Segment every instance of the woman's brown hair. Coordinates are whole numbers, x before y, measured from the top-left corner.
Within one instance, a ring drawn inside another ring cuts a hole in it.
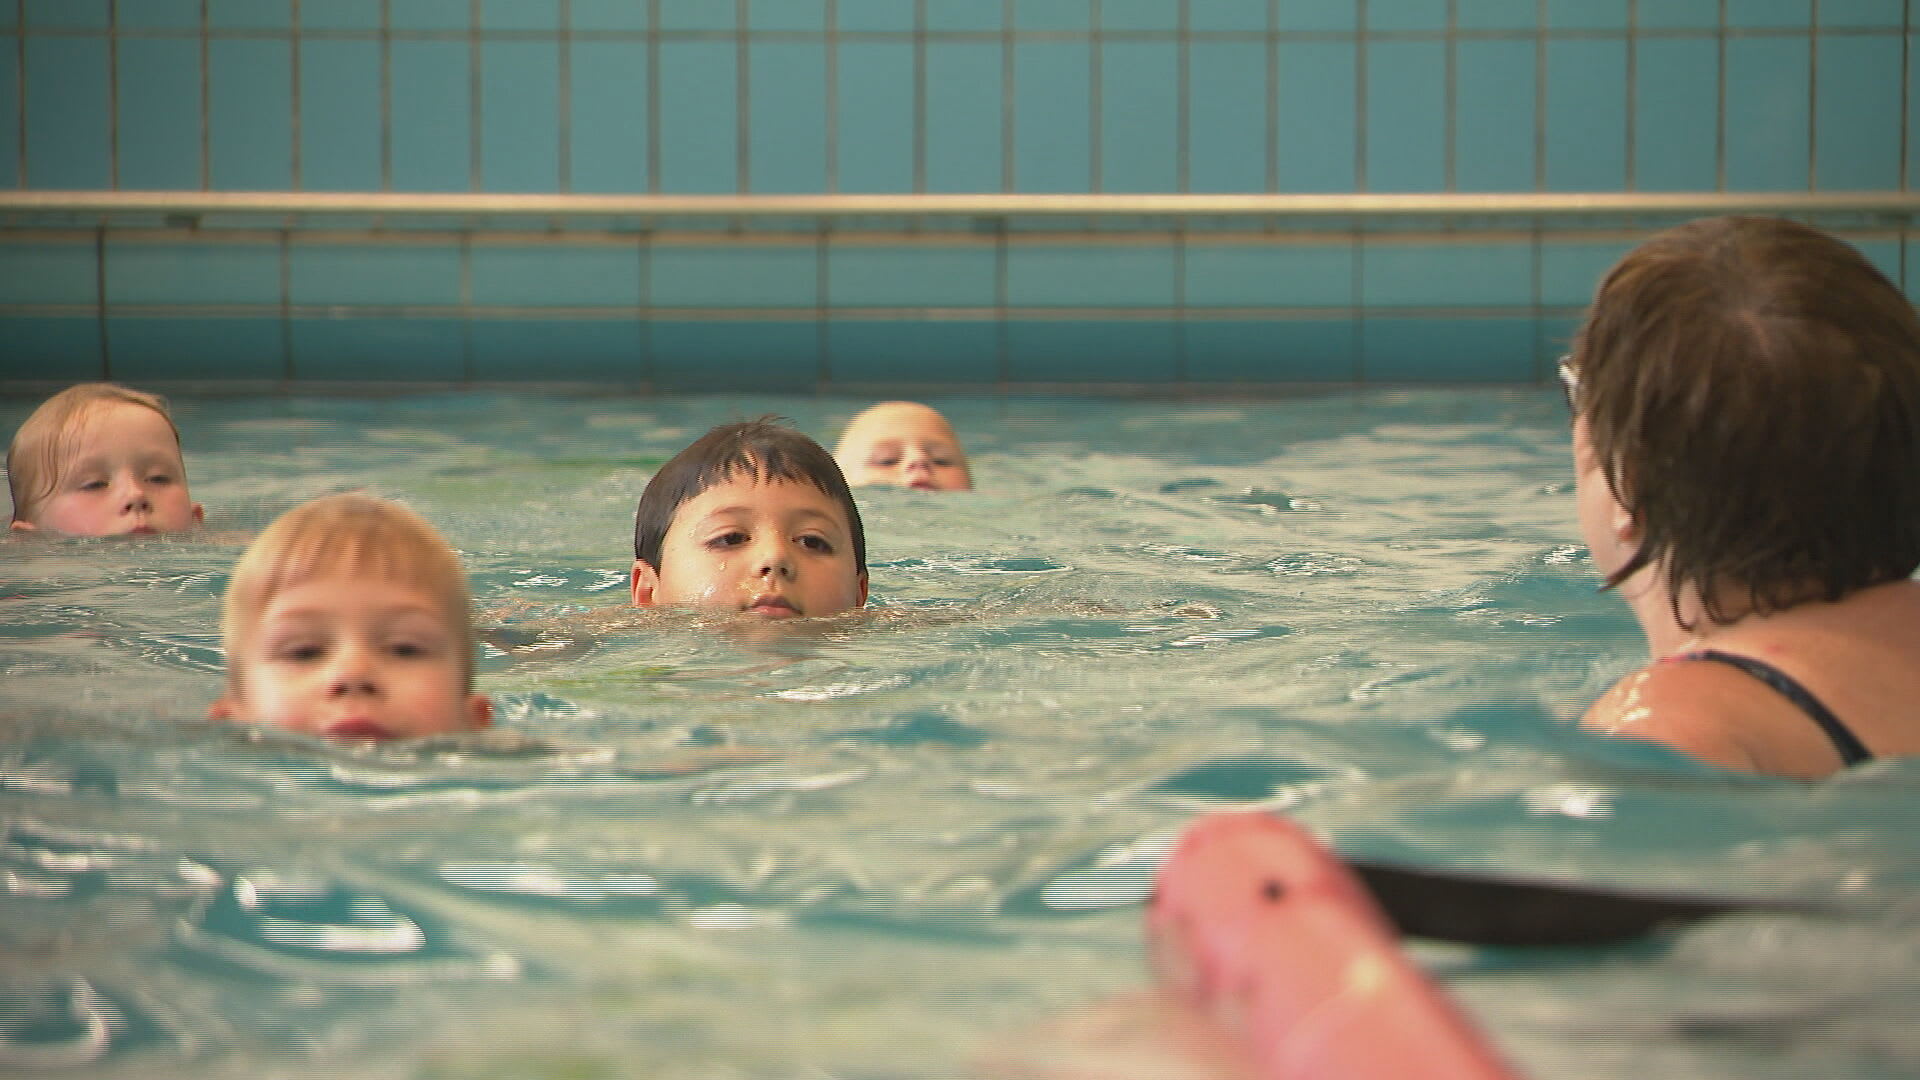
[[[1649,565],[1665,568],[1676,616],[1681,587],[1697,587],[1710,619],[1727,622],[1909,576],[1920,563],[1920,323],[1901,292],[1854,247],[1808,226],[1775,218],[1723,217],[1697,221],[1658,234],[1629,253],[1605,276],[1577,337],[1574,361],[1590,443],[1616,499],[1632,514],[1642,534],[1637,554],[1606,580],[1609,588]]]

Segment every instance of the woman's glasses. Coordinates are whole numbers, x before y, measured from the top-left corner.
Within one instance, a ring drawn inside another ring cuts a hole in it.
[[[1558,376],[1565,395],[1569,414],[1577,416],[1579,412],[1579,376],[1572,364],[1571,354],[1560,356],[1558,363]]]

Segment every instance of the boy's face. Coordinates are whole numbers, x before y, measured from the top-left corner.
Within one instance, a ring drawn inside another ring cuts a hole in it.
[[[878,406],[857,417],[843,434],[835,458],[851,485],[890,484],[930,490],[970,490],[971,480],[964,453],[948,422],[935,410],[915,404],[901,403]]]
[[[481,728],[490,720],[491,706],[485,697],[467,692],[464,663],[471,643],[451,627],[444,605],[429,593],[401,582],[334,576],[302,582],[271,597],[231,664],[238,666],[232,692],[213,707],[213,718],[277,726],[308,734],[347,739],[409,738]]]
[[[69,455],[61,462],[52,493],[34,508],[31,519],[12,523],[15,529],[43,529],[71,535],[90,536],[182,531],[202,521],[204,509],[191,501],[177,438],[166,418],[149,407],[127,402],[111,402],[92,409],[78,419]]]
[[[835,615],[865,605],[868,575],[857,569],[850,524],[841,504],[805,481],[764,480],[743,473],[709,487],[677,508],[663,540],[659,569],[637,559],[632,570],[632,595],[635,606],[688,605],[742,612],[768,618]]]

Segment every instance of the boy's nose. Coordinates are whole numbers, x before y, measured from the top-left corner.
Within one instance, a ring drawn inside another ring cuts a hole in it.
[[[784,546],[774,546],[770,545],[759,554],[755,562],[757,577],[792,577],[792,562]]]
[[[146,487],[130,474],[121,477],[116,486],[119,497],[122,503],[123,512],[129,512],[151,508],[151,503]]]
[[[339,649],[330,671],[327,690],[330,697],[340,697],[352,694],[373,694],[379,689],[375,666],[366,650],[350,646]]]

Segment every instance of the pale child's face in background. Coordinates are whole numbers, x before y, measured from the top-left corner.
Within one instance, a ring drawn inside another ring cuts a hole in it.
[[[52,493],[38,504],[31,521],[15,521],[14,529],[40,529],[78,536],[105,536],[132,533],[172,532],[190,529],[204,518],[203,508],[191,500],[177,438],[165,417],[149,407],[129,402],[110,402],[88,411],[78,422],[68,458],[59,463],[60,472]]]
[[[851,485],[891,484],[929,490],[970,490],[970,472],[958,440],[947,421],[935,409],[904,403],[874,407],[854,420],[843,435],[835,457]]]
[[[472,643],[450,626],[443,604],[427,592],[397,581],[337,576],[302,582],[271,597],[232,664],[240,665],[237,694],[214,705],[214,718],[275,726],[303,733],[345,739],[411,738],[481,728],[490,720],[491,706],[485,697],[467,692],[462,664]]]
[[[636,560],[631,583],[635,606],[686,605],[742,612],[767,618],[834,615],[865,605],[868,578],[856,566],[850,523],[841,504],[806,481],[763,480],[744,473],[707,489],[678,507],[663,541],[659,570]]]

